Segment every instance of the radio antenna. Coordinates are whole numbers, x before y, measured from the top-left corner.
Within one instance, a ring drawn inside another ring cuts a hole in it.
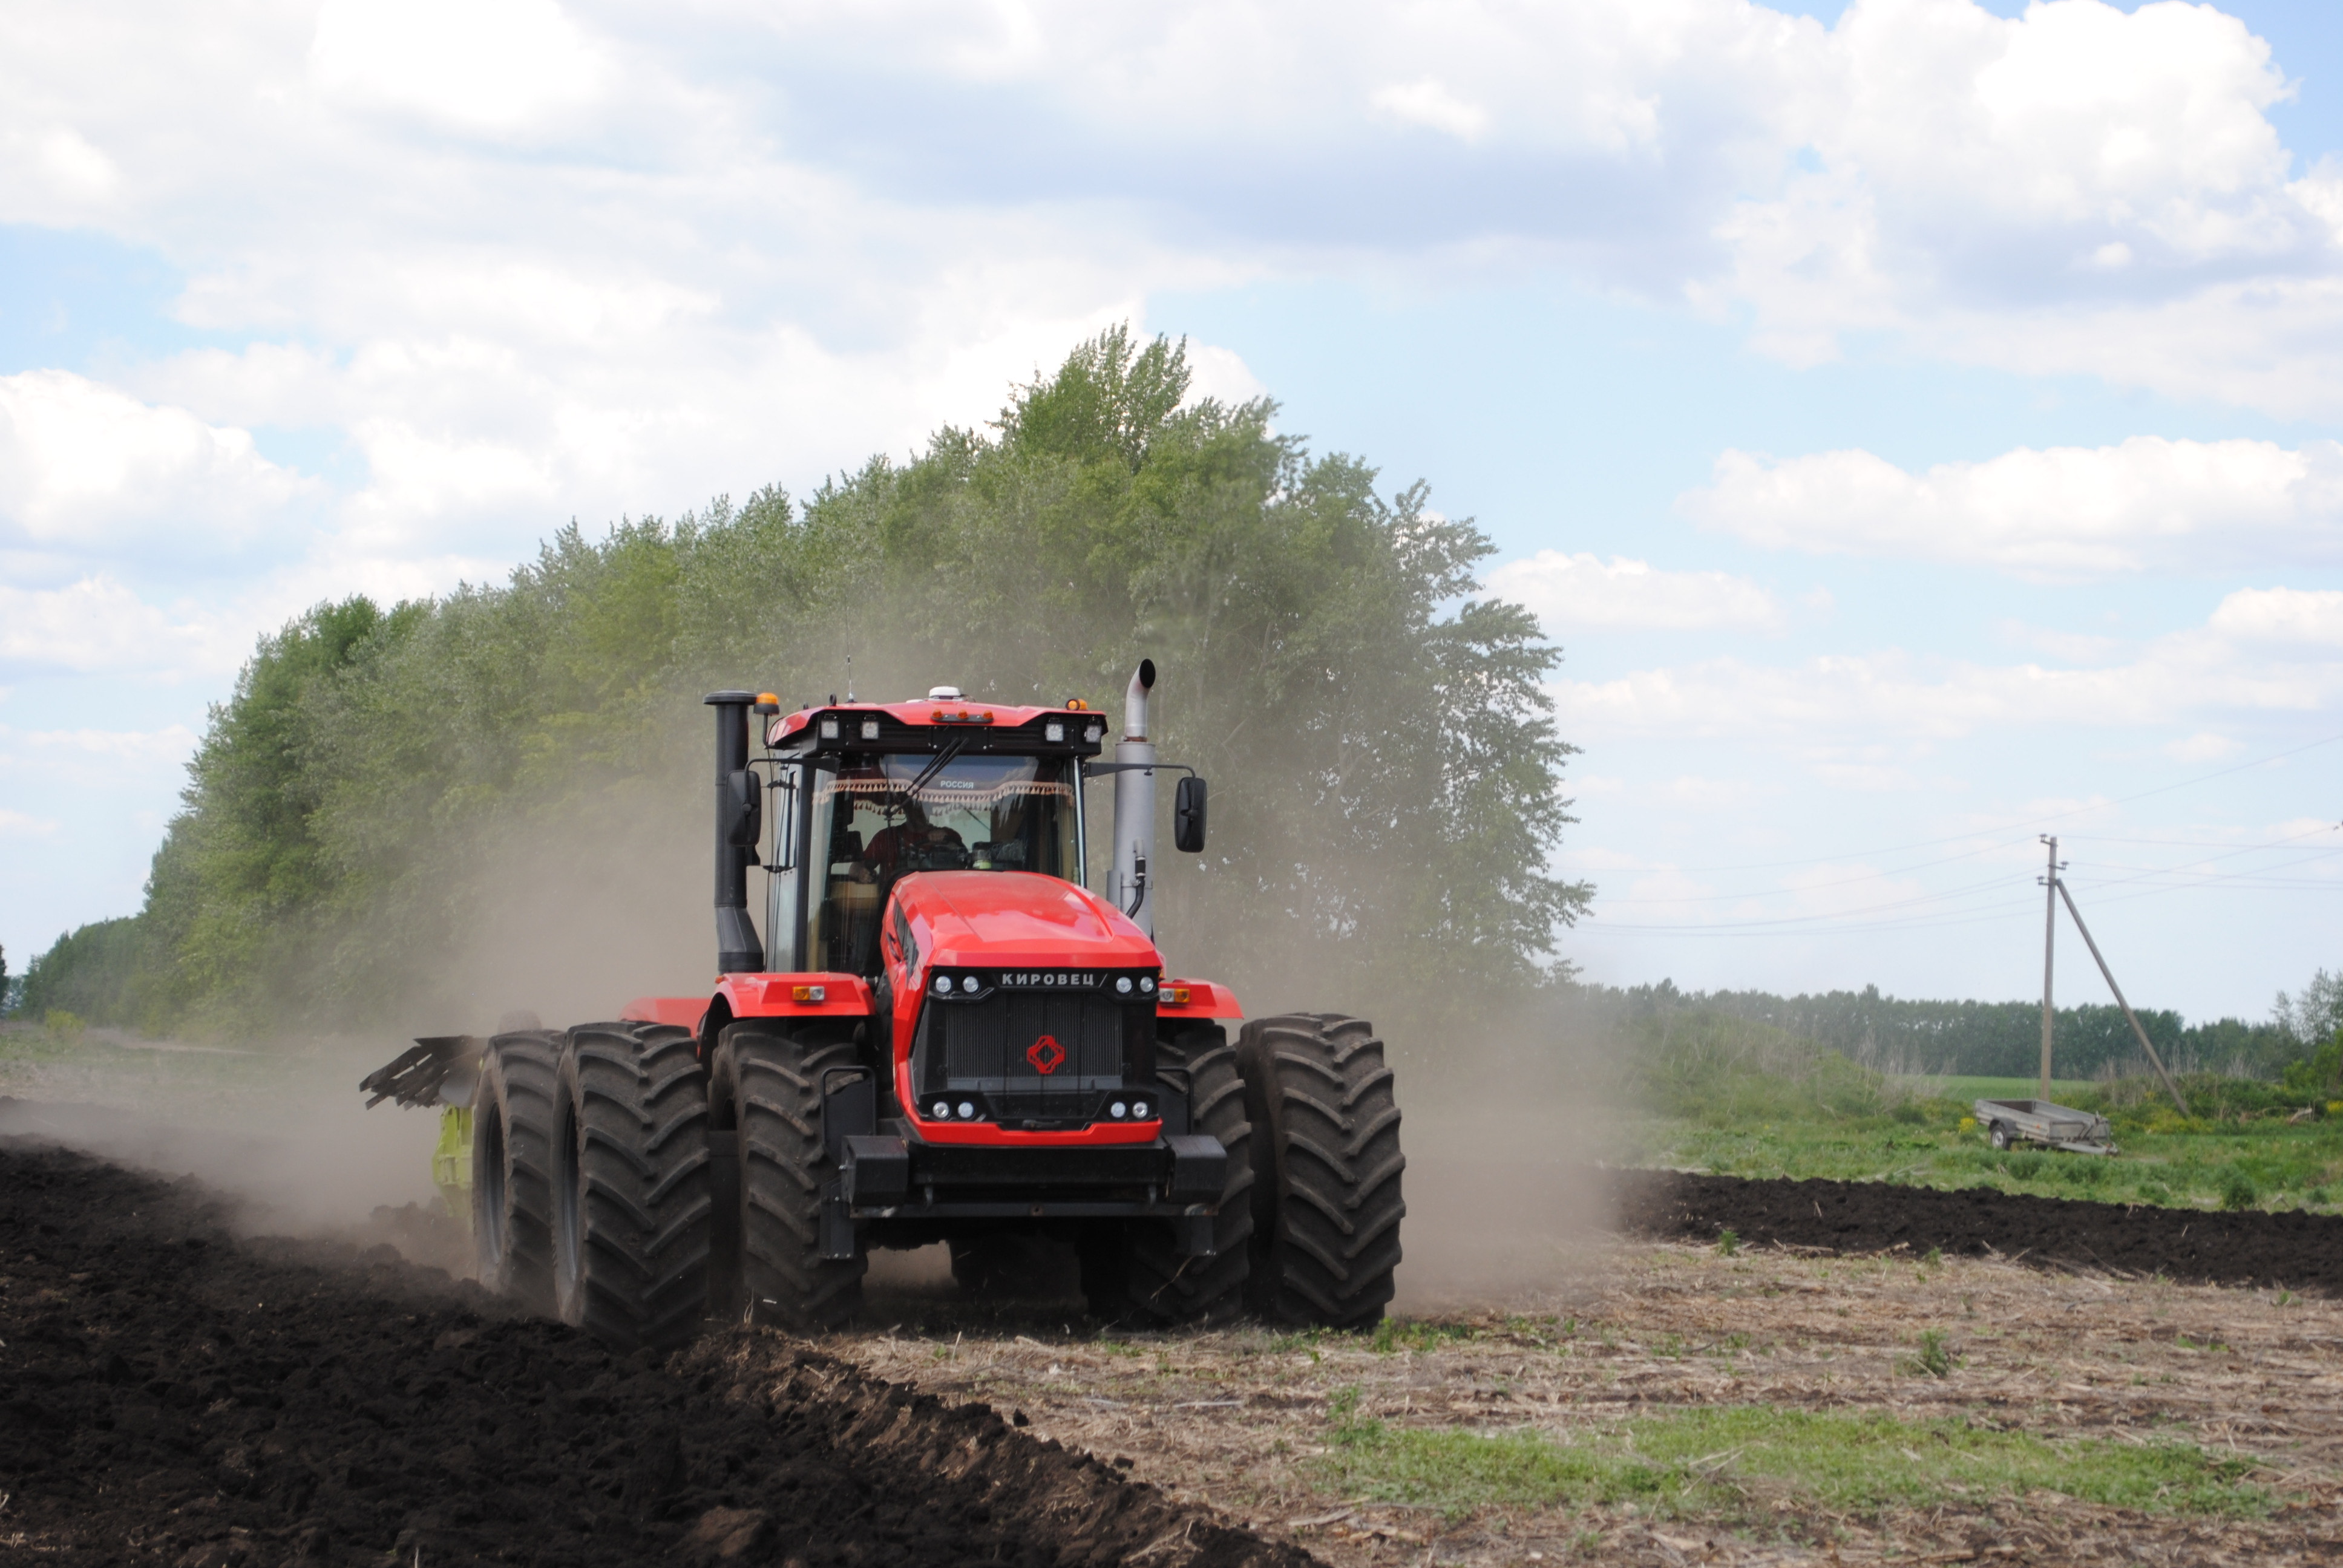
[[[853,685],[851,672],[851,657],[850,653],[845,657],[846,669],[846,701],[850,704],[855,700],[853,693]]]

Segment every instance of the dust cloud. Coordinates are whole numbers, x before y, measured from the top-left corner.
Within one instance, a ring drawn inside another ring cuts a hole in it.
[[[1402,1110],[1407,1210],[1396,1308],[1403,1312],[1541,1309],[1581,1292],[1604,1267],[1616,1207],[1610,1167],[1627,1156],[1621,1102],[1604,1057],[1605,1036],[1562,1015],[1524,1013],[1461,1035],[1426,1038],[1403,1025],[1385,1040]]]
[[[173,1179],[189,1176],[241,1201],[241,1225],[249,1231],[299,1235],[355,1235],[381,1206],[433,1205],[440,1201],[429,1178],[429,1157],[438,1131],[437,1115],[367,1113],[355,1087],[363,1057],[350,1050],[334,1056],[350,1070],[326,1075],[316,1058],[290,1060],[280,1082],[228,1092],[206,1092],[197,1104],[177,1103],[137,1082],[87,1082],[88,1097],[73,1101],[0,1099],[0,1134],[65,1144],[123,1165]]]
[[[169,1178],[190,1175],[240,1201],[246,1230],[381,1241],[381,1206],[440,1207],[429,1164],[440,1127],[437,1112],[385,1103],[367,1110],[357,1081],[401,1052],[417,1035],[490,1032],[508,1013],[530,1010],[552,1027],[616,1017],[629,999],[645,994],[705,994],[713,958],[707,811],[699,792],[618,785],[581,794],[521,826],[475,840],[445,859],[462,868],[456,885],[434,890],[440,911],[426,951],[381,954],[379,1000],[326,1036],[238,1041],[229,1048],[118,1039],[87,1068],[0,1089],[0,1133],[54,1141]]]
[[[386,1020],[386,1042],[395,1050],[407,1034],[487,1033],[509,1011],[530,1010],[550,1028],[617,1018],[628,1001],[644,995],[707,995],[715,962],[709,790],[689,780],[632,781],[588,794],[569,808],[482,840],[464,859],[463,886],[449,891],[450,926],[441,964],[417,975],[396,1019]],[[759,930],[763,930],[764,872],[751,869],[749,894]]]
[[[165,1176],[189,1174],[247,1203],[247,1224],[285,1233],[365,1234],[382,1205],[437,1205],[428,1165],[439,1122],[436,1113],[386,1103],[367,1111],[356,1082],[421,1034],[487,1033],[513,1010],[534,1012],[550,1028],[615,1016],[638,995],[706,995],[714,960],[707,792],[679,768],[659,778],[587,790],[456,855],[461,885],[441,890],[443,913],[429,958],[392,959],[396,994],[333,1038],[257,1045],[186,1099],[136,1081],[72,1085],[70,1103],[0,1101],[0,1133],[46,1136]],[[1446,1018],[1407,986],[1383,981],[1373,955],[1296,940],[1289,950],[1247,952],[1233,974],[1196,963],[1214,943],[1168,921],[1158,938],[1174,971],[1232,980],[1249,1013],[1332,1010],[1373,1019],[1382,1030],[1396,1078],[1408,1171],[1398,1310],[1529,1309],[1578,1289],[1599,1269],[1614,1205],[1604,1167],[1627,1157],[1605,1033],[1544,1003]],[[953,1288],[939,1249],[880,1261],[874,1282],[922,1294]],[[763,872],[751,871],[750,906],[762,930]],[[1105,816],[1104,786],[1093,786],[1093,826]]]

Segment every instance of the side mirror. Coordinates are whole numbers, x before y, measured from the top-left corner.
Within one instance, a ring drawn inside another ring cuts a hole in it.
[[[727,779],[724,798],[726,838],[728,843],[736,848],[755,848],[760,839],[763,799],[761,782],[750,769],[732,772]]]
[[[1199,853],[1205,848],[1208,790],[1206,782],[1202,777],[1188,775],[1179,779],[1175,790],[1173,819],[1175,846],[1183,853]]]

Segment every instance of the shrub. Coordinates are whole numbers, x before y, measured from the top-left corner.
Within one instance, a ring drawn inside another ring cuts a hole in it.
[[[1946,1342],[1945,1335],[1940,1331],[1929,1330],[1922,1332],[1918,1347],[1909,1363],[1912,1369],[1937,1378],[1947,1377],[1956,1363]]]
[[[2229,1211],[2243,1211],[2254,1209],[2259,1202],[2260,1195],[2254,1182],[2243,1172],[2232,1169],[2225,1175],[2220,1191],[2221,1208]]]

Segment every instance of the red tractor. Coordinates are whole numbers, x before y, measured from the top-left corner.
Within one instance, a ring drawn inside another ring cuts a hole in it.
[[[719,970],[711,996],[639,998],[616,1020],[551,1030],[512,1018],[494,1036],[427,1039],[363,1083],[375,1097],[450,1107],[442,1165],[458,1165],[468,1132],[470,1210],[482,1282],[621,1346],[674,1343],[711,1315],[830,1328],[856,1311],[870,1250],[947,1242],[964,1282],[992,1277],[1037,1240],[1072,1244],[1090,1311],[1113,1322],[1222,1322],[1248,1309],[1276,1319],[1358,1328],[1381,1318],[1402,1252],[1400,1116],[1381,1042],[1363,1020],[1310,1013],[1244,1021],[1228,987],[1168,975],[1150,933],[1155,773],[1177,770],[1174,838],[1183,852],[1204,847],[1207,788],[1191,769],[1158,763],[1146,724],[1154,666],[1143,660],[1127,689],[1126,733],[1102,765],[1105,717],[1078,701],[1050,709],[977,703],[945,687],[915,702],[829,704],[783,715],[771,695],[717,692],[715,892]],[[1101,895],[1089,890],[1083,781],[1104,773],[1114,777],[1113,860]],[[762,939],[749,913],[749,869],[767,875]]]

